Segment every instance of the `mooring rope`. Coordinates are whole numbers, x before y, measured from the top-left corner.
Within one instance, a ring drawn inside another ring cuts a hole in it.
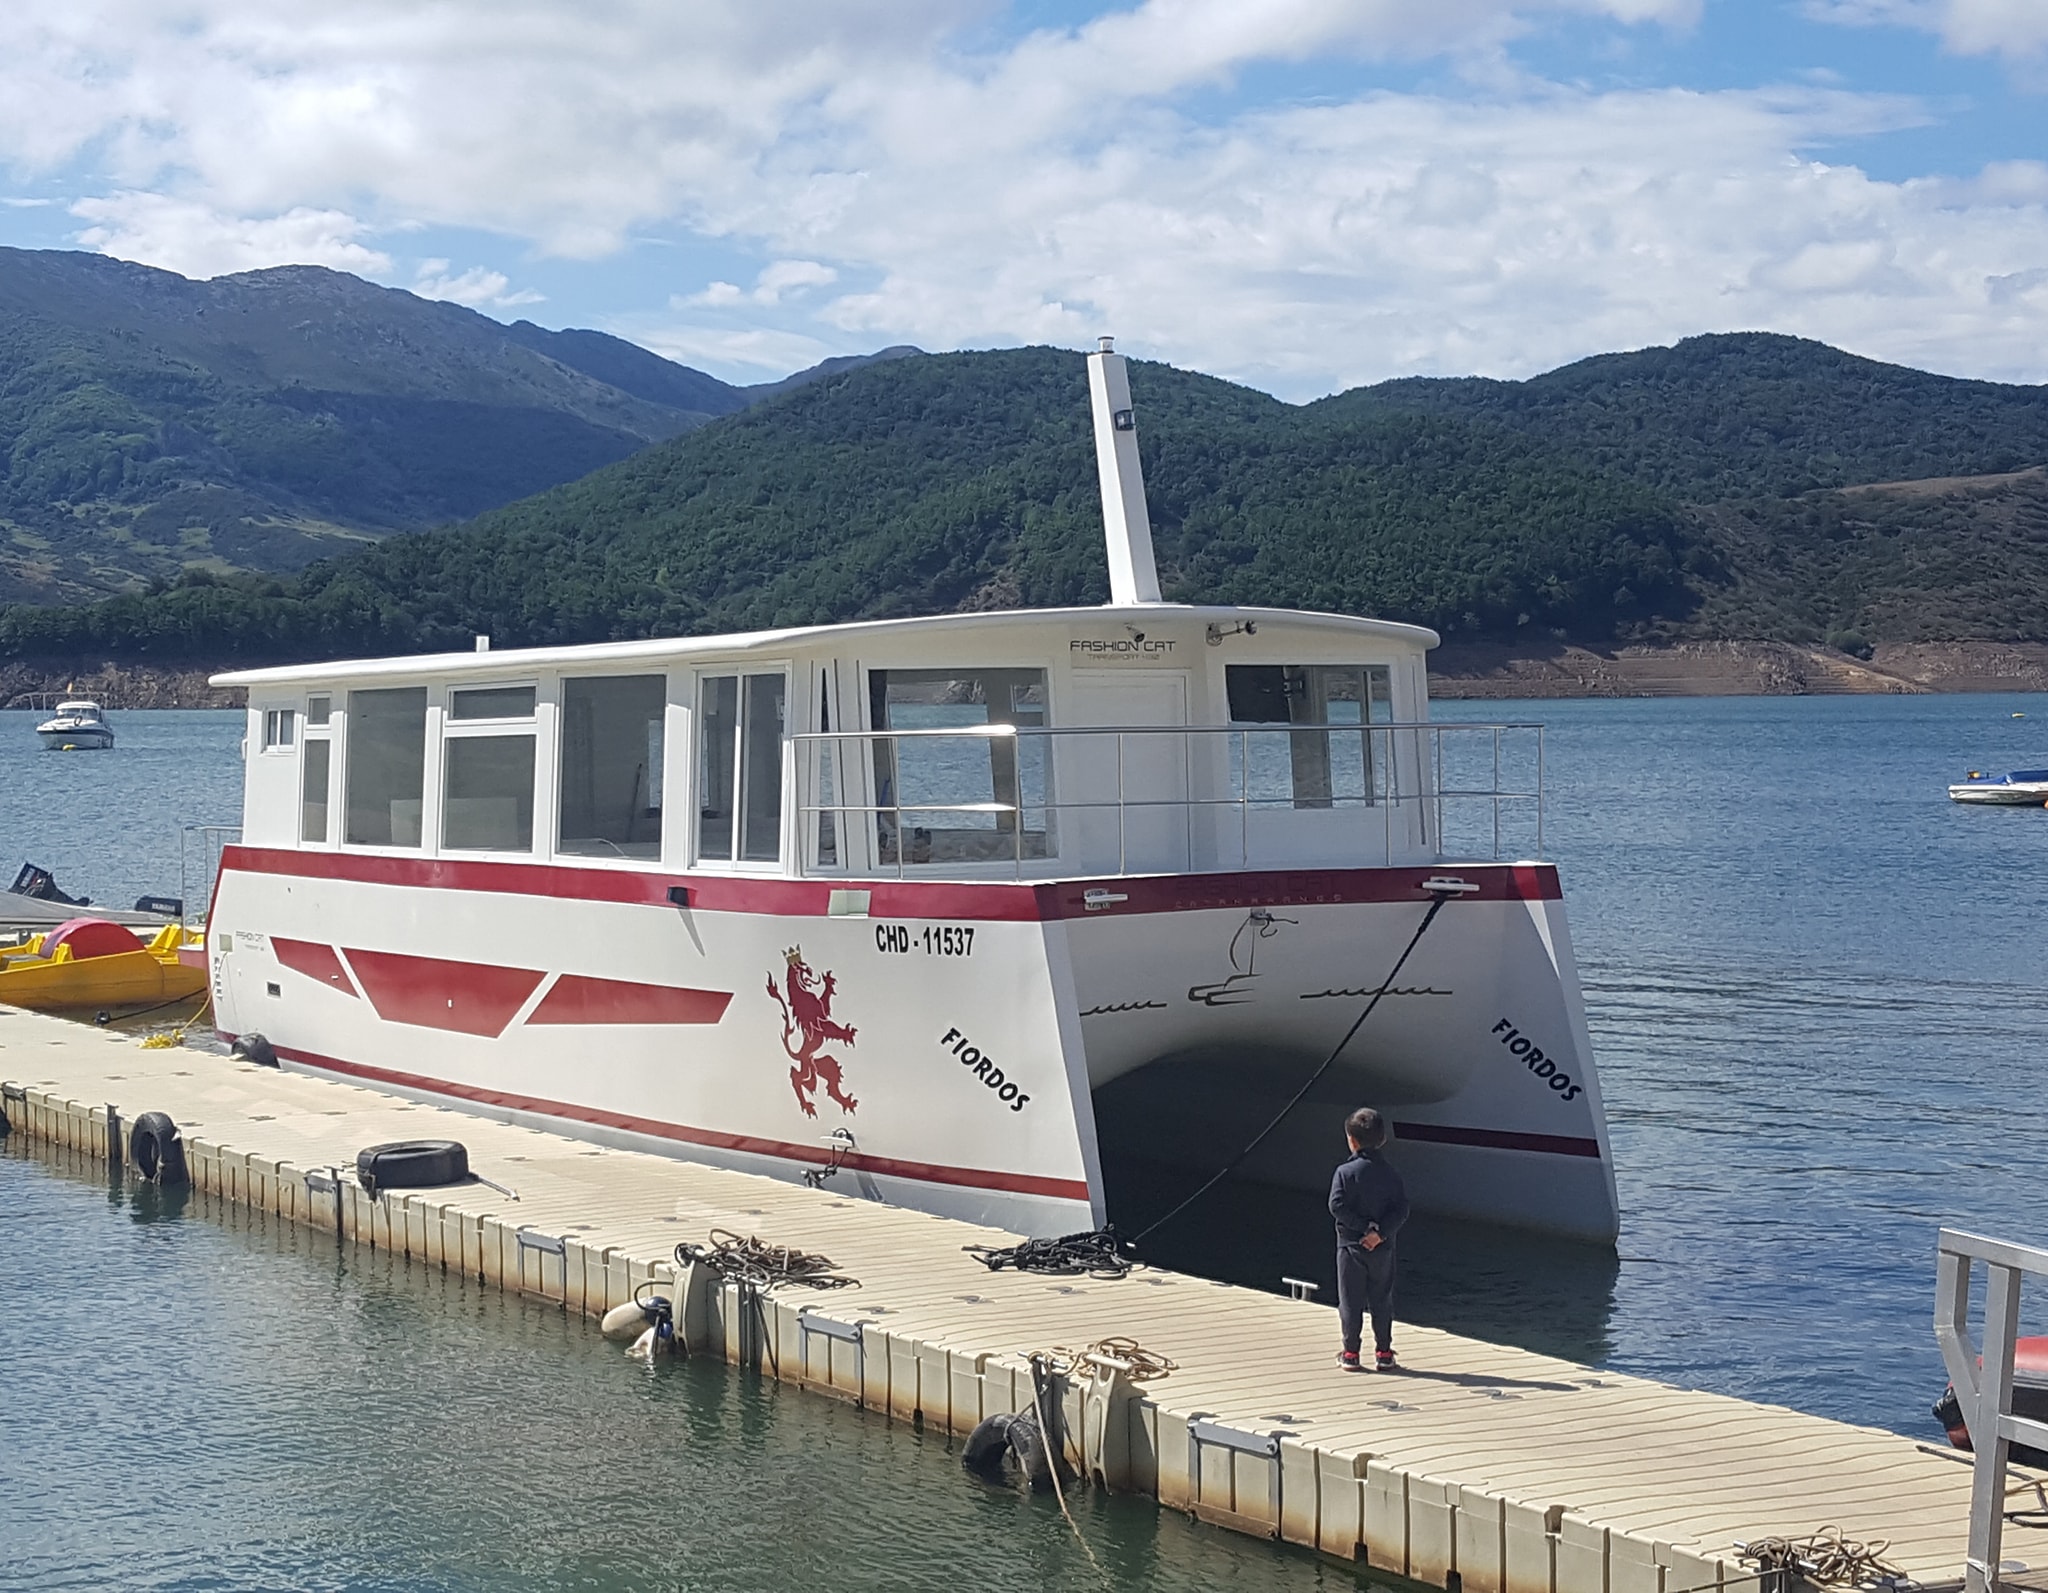
[[[1299,1104],[1330,1069],[1394,983],[1411,954],[1432,925],[1451,893],[1433,890],[1431,903],[1416,931],[1343,1037],[1275,1116],[1235,1156],[1186,1198],[1135,1236],[1129,1243],[1136,1245],[1181,1214],[1241,1165]]]
[[[1125,1336],[1111,1336],[1098,1340],[1080,1351],[1058,1346],[1040,1357],[1064,1370],[1080,1370],[1092,1373],[1101,1370],[1116,1370],[1133,1384],[1158,1380],[1178,1369],[1178,1363],[1166,1356],[1144,1349],[1136,1339]]]
[[[1898,1587],[1909,1582],[1905,1573],[1882,1558],[1890,1543],[1882,1540],[1867,1544],[1848,1539],[1832,1524],[1804,1537],[1773,1535],[1734,1545],[1744,1560],[1756,1565],[1760,1572],[1796,1573],[1817,1584],[1843,1587],[1866,1588]]]
[[[674,1253],[678,1266],[703,1265],[725,1282],[735,1282],[762,1294],[786,1286],[828,1290],[859,1286],[857,1279],[840,1271],[836,1264],[824,1255],[800,1251],[791,1246],[771,1244],[755,1236],[740,1236],[721,1229],[711,1229],[708,1244],[678,1243]]]
[[[1111,1225],[1096,1231],[1071,1234],[1055,1238],[1030,1239],[1009,1247],[969,1245],[962,1248],[994,1272],[1006,1269],[1057,1276],[1088,1276],[1106,1280],[1122,1278],[1134,1267]]]
[[[1043,1373],[1034,1363],[1033,1377],[1035,1410],[1041,1437],[1048,1451],[1049,1469],[1056,1498],[1062,1514],[1091,1565],[1105,1582],[1109,1581],[1107,1573],[1093,1552],[1066,1503],[1060,1474],[1064,1463],[1064,1432],[1062,1427],[1055,1442],[1055,1430],[1048,1421],[1043,1388],[1050,1375],[1049,1369]],[[1035,1363],[1043,1358],[1033,1357]]]

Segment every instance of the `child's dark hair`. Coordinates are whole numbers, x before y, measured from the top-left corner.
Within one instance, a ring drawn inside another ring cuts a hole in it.
[[[1345,1123],[1346,1134],[1351,1141],[1361,1149],[1373,1150],[1383,1147],[1388,1138],[1388,1128],[1382,1116],[1373,1108],[1360,1108],[1349,1115]]]

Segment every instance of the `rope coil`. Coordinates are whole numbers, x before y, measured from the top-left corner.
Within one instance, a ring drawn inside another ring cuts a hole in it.
[[[1818,1585],[1869,1589],[1898,1588],[1912,1585],[1905,1572],[1881,1558],[1890,1545],[1887,1539],[1867,1544],[1847,1539],[1838,1527],[1828,1526],[1803,1537],[1773,1535],[1734,1545],[1744,1560],[1757,1566],[1760,1572],[1794,1573]]]
[[[1096,1231],[1071,1234],[1055,1238],[1030,1239],[1009,1247],[969,1245],[962,1248],[993,1272],[1008,1269],[1055,1276],[1086,1276],[1107,1281],[1126,1277],[1134,1265],[1112,1225]]]
[[[1133,1384],[1160,1380],[1179,1368],[1178,1363],[1165,1355],[1145,1350],[1136,1339],[1125,1336],[1108,1336],[1080,1350],[1057,1347],[1041,1357],[1061,1371],[1083,1371],[1091,1374],[1103,1370],[1119,1371]]]
[[[858,1279],[844,1273],[828,1257],[766,1242],[756,1236],[740,1236],[721,1229],[711,1229],[706,1244],[678,1243],[674,1253],[678,1266],[704,1265],[724,1282],[737,1283],[762,1295],[781,1287],[801,1287],[822,1290],[858,1287]]]

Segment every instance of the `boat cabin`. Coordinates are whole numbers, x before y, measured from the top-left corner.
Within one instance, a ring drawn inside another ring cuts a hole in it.
[[[1424,653],[1434,634],[1412,626],[1294,612],[1162,605],[974,614],[678,640],[421,657],[247,672],[250,744],[244,841],[249,845],[809,877],[1043,878],[1269,867],[1408,863],[1436,855],[1432,780],[1439,727],[1428,727]]]

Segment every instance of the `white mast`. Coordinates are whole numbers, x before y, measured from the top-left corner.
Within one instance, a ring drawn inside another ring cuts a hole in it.
[[[1154,557],[1144,485],[1124,357],[1113,352],[1113,338],[1100,337],[1099,351],[1088,356],[1094,431],[1109,566],[1111,605],[1122,606],[1160,602],[1161,596]]]

